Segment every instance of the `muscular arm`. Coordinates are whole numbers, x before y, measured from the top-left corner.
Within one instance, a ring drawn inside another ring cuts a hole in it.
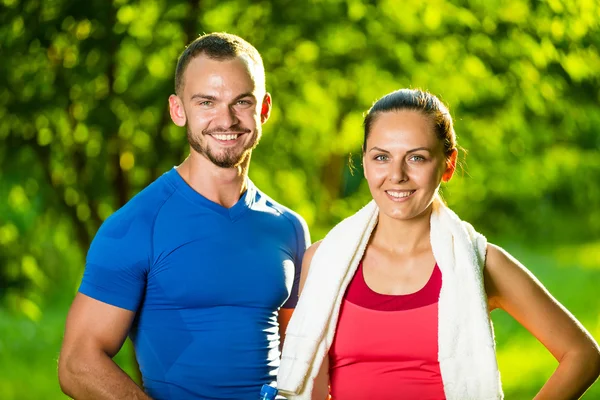
[[[58,371],[60,386],[64,393],[76,399],[96,399],[100,400],[123,399],[151,399],[129,378],[130,377],[113,362],[112,358],[120,349],[126,337],[135,314],[131,311],[103,303],[78,292],[68,314],[64,338],[59,360]]]
[[[500,308],[506,311],[538,339],[559,362],[559,366],[537,395],[535,400],[558,399],[578,399],[593,383],[600,374],[600,350],[591,336],[585,329],[543,286],[526,268],[502,249],[490,244],[488,248],[484,276],[490,309]]]

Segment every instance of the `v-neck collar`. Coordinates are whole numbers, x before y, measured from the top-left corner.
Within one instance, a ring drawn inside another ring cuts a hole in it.
[[[181,176],[175,167],[166,173],[166,175],[170,182],[188,199],[194,203],[206,207],[231,220],[238,220],[254,203],[256,188],[250,179],[246,177],[246,190],[241,196],[239,200],[230,208],[225,207],[208,199],[191,187]]]

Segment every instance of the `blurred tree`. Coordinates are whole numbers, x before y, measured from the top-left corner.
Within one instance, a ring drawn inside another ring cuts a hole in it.
[[[0,192],[7,201],[0,203],[0,289],[7,303],[36,319],[42,297],[72,296],[90,240],[104,219],[155,178],[186,157],[186,132],[170,123],[167,107],[177,58],[187,42],[205,31],[228,31],[245,37],[262,52],[267,70],[267,84],[274,97],[274,112],[252,162],[251,177],[259,187],[306,218],[317,240],[333,225],[365,203],[369,195],[360,170],[351,175],[346,164],[349,152],[360,165],[363,112],[381,95],[401,87],[421,87],[436,93],[450,105],[461,145],[469,150],[468,168],[445,188],[448,203],[462,216],[484,232],[542,241],[590,241],[600,235],[600,195],[599,95],[600,91],[600,7],[596,1],[448,1],[334,0],[292,1],[152,0],[76,1],[4,0],[0,20]]]
[[[268,90],[274,95],[274,111],[252,160],[251,179],[272,197],[302,214],[310,225],[314,241],[322,237],[338,221],[354,212],[370,198],[360,170],[363,114],[378,97],[401,87],[420,87],[432,91],[449,104],[461,145],[470,153],[464,168],[443,190],[450,206],[488,236],[527,244],[546,243],[552,253],[530,262],[543,282],[555,282],[551,290],[562,298],[573,286],[584,292],[570,303],[595,322],[598,309],[590,299],[600,265],[600,115],[600,3],[594,0],[445,0],[419,1],[369,0],[87,0],[0,0],[0,199],[0,304],[19,314],[15,320],[1,316],[0,352],[13,374],[0,383],[3,398],[48,398],[57,390],[54,367],[47,360],[57,351],[66,303],[72,299],[82,273],[86,251],[98,227],[113,212],[154,179],[183,160],[187,153],[186,132],[170,123],[166,99],[173,91],[173,75],[177,59],[186,44],[203,32],[226,31],[243,36],[257,47],[265,60]],[[505,369],[522,380],[510,379],[507,395],[530,399],[546,376],[549,354],[527,337],[514,346],[499,347],[499,358]],[[590,268],[574,271],[567,286],[553,261]],[[497,314],[500,338],[521,329]],[[39,389],[22,393],[31,375]],[[359,169],[352,175],[347,165],[348,153]],[[24,324],[21,314],[38,323]],[[12,321],[20,321],[13,333]],[[56,309],[46,307],[56,301]]]

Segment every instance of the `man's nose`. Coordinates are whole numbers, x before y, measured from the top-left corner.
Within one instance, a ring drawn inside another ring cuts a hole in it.
[[[232,106],[224,105],[218,109],[216,125],[220,126],[226,129],[238,124],[239,120]]]

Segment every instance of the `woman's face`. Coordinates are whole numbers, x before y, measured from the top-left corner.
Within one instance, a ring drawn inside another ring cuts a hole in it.
[[[365,152],[363,156],[364,173],[372,195],[382,213],[392,218],[406,220],[420,216],[428,210],[442,180],[446,181],[451,178],[455,168],[456,149],[447,160],[442,141],[437,138],[431,118],[419,111],[404,110],[398,111],[384,112],[376,116],[367,140]]]

